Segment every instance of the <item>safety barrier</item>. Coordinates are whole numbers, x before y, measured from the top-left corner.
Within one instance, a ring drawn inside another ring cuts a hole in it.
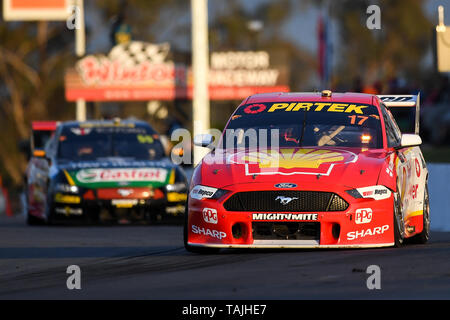
[[[432,163],[428,164],[429,176],[428,183],[430,202],[431,230],[438,231],[450,231],[450,164],[446,163]]]

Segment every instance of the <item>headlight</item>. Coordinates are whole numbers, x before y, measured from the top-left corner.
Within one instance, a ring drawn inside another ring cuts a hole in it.
[[[200,200],[205,199],[218,199],[226,194],[231,191],[201,185],[197,185],[192,189],[190,193],[190,197],[196,199]]]
[[[387,187],[380,185],[375,185],[377,186],[372,186],[360,188],[345,191],[354,198],[371,198],[375,200],[381,200],[388,199],[391,195],[391,191]]]
[[[167,192],[185,192],[187,188],[186,184],[184,183],[173,183],[175,184],[170,184],[166,185],[166,188]]]
[[[79,188],[76,186],[72,186],[67,184],[59,183],[57,185],[56,183],[55,190],[57,192],[73,193],[77,193],[79,192]]]

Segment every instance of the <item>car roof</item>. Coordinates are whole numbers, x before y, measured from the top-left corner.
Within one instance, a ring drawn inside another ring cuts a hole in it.
[[[375,95],[371,94],[357,93],[352,92],[342,93],[338,93],[332,92],[331,97],[323,96],[321,92],[275,92],[273,93],[268,93],[256,94],[249,97],[243,102],[246,104],[251,103],[274,102],[304,101],[315,102],[337,102],[356,103],[373,104]]]

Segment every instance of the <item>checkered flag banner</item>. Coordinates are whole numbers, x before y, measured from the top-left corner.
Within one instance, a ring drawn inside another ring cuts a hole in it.
[[[110,60],[119,62],[125,67],[131,67],[136,66],[144,62],[159,64],[164,63],[170,49],[170,43],[154,44],[148,43],[140,41],[133,41],[125,44],[120,44],[113,47],[108,56]]]

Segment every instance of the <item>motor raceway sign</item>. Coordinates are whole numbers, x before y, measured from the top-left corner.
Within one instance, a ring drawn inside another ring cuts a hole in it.
[[[108,55],[99,54],[95,55],[90,55],[78,61],[75,67],[67,71],[65,78],[66,99],[71,102],[81,98],[87,101],[119,101],[138,100],[142,101],[153,100],[191,99],[193,91],[192,73],[190,67],[167,60],[170,49],[169,43],[153,44],[136,41],[125,44],[120,44],[112,48]],[[258,93],[280,91],[289,91],[287,84],[287,68],[271,68],[268,53],[262,51],[250,52],[216,52],[211,55],[211,67],[209,77],[210,100],[227,100],[242,99],[252,94]]]

